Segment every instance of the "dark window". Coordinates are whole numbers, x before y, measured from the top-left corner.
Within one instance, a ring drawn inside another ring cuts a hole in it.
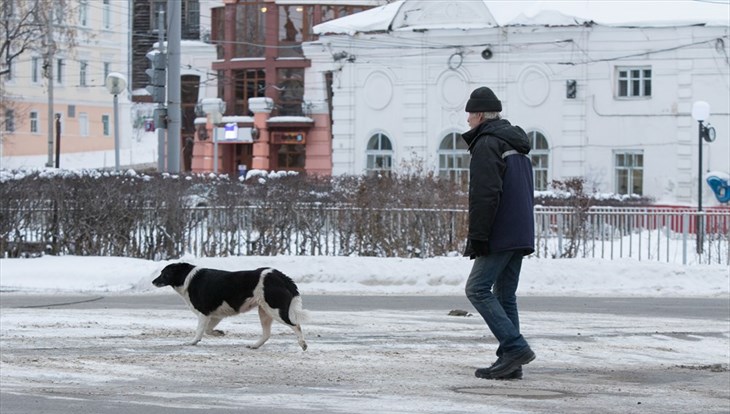
[[[643,195],[643,153],[639,152],[617,152],[615,154],[616,194],[630,194]]]
[[[277,153],[278,168],[288,170],[303,170],[305,165],[305,145],[301,144],[284,144],[279,146]]]
[[[235,98],[233,112],[235,114],[240,114],[253,115],[249,112],[248,105],[248,99],[255,97],[264,97],[266,92],[265,71],[261,69],[250,69],[246,70],[233,70],[234,86],[234,94]],[[224,96],[222,94],[218,96]]]
[[[302,107],[304,88],[304,69],[279,69],[277,72],[278,83],[277,88],[279,97],[277,102],[278,114],[284,116],[302,116]]]
[[[263,57],[265,49],[266,13],[273,12],[269,9],[276,6],[273,3],[247,2],[241,2],[236,5],[235,28],[235,48],[234,57]]]
[[[383,173],[389,174],[392,169],[393,155],[393,149],[391,141],[387,136],[382,133],[377,133],[368,140],[366,155],[366,169],[369,175]]]
[[[470,156],[467,150],[468,146],[458,133],[453,132],[446,135],[442,140],[438,150],[439,160],[439,176],[443,178],[448,178],[466,185],[469,179],[469,170]]]
[[[314,17],[313,12],[314,8],[312,6],[294,5],[284,5],[279,7],[279,57],[303,57],[303,53],[301,47],[301,42],[312,40],[312,30]]]
[[[532,161],[534,177],[533,176],[534,190],[539,191],[547,191],[549,183],[548,181],[549,163],[549,146],[546,138],[542,133],[535,131],[531,131],[527,133],[530,140],[531,150],[529,155]]]
[[[617,68],[617,79],[618,83],[617,88],[617,96],[620,97],[634,98],[641,97],[650,97],[652,90],[651,84],[652,72],[650,68]]]

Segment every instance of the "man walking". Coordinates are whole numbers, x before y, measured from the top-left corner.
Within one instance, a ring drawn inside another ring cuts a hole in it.
[[[471,152],[469,195],[469,219],[468,240],[464,255],[475,260],[465,288],[467,297],[483,318],[499,343],[496,362],[491,367],[476,369],[475,376],[486,379],[522,379],[522,366],[533,360],[535,355],[520,332],[516,295],[523,256],[534,252],[533,181],[532,163],[528,156],[530,145],[528,137],[520,127],[511,125],[509,121],[500,118],[501,102],[488,87],[480,87],[473,91],[466,105],[470,130],[462,135]]]

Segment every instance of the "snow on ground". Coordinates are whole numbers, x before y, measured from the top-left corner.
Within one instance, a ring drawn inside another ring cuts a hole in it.
[[[245,348],[261,334],[256,312],[224,320],[219,326],[227,334],[222,337],[204,337],[199,346],[183,346],[193,336],[196,318],[180,301],[180,309],[74,309],[63,307],[25,308],[0,306],[0,388],[2,392],[77,401],[135,402],[143,413],[164,409],[230,409],[237,412],[322,413],[634,413],[726,413],[730,408],[730,319],[693,319],[562,312],[521,312],[521,329],[539,357],[525,368],[524,381],[486,381],[473,377],[474,368],[491,364],[497,344],[479,316],[448,317],[448,309],[412,312],[389,310],[313,312],[311,321],[302,327],[310,349],[301,351],[290,328],[274,324],[272,337],[259,351]],[[275,266],[290,274],[298,283],[307,304],[307,295],[330,294],[371,295],[392,294],[461,296],[471,262],[463,258],[405,259],[282,256],[278,257],[183,258],[201,266],[229,269]],[[680,266],[652,262],[583,260],[526,260],[523,266],[521,295],[730,298],[728,268],[721,266]],[[36,259],[0,259],[0,291],[19,298],[29,294],[133,295],[154,300],[156,295],[174,295],[172,288],[156,289],[149,283],[166,263],[120,258],[48,256]]]
[[[158,139],[155,132],[138,132],[135,138],[130,139],[130,145],[126,148],[121,148],[119,152],[120,164],[124,169],[130,166],[157,166],[158,158]],[[60,167],[64,169],[111,169],[115,167],[115,151],[113,150],[69,153],[61,153],[59,161]],[[15,170],[26,169],[31,170],[44,168],[48,160],[48,155],[35,155],[33,156],[6,156],[0,157],[0,167],[9,170]]]
[[[298,284],[302,293],[371,294],[379,295],[398,294],[418,294],[463,295],[463,288],[473,262],[463,257],[442,257],[419,259],[358,257],[280,256],[271,257],[249,256],[197,258],[191,256],[180,259],[201,266],[229,270],[252,269],[260,267],[275,267],[292,277]],[[671,297],[730,297],[730,268],[724,265],[681,265],[649,261],[585,259],[540,259],[528,258],[523,263],[519,294],[534,296]],[[179,260],[157,261],[117,257],[46,256],[34,259],[0,259],[0,291],[41,293],[98,292],[125,294],[160,292],[150,284],[163,267]]]

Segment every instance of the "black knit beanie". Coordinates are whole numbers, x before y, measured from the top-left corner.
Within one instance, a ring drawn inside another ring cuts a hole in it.
[[[501,102],[489,87],[479,87],[472,92],[465,108],[466,112],[471,113],[496,112],[502,112],[502,107]]]

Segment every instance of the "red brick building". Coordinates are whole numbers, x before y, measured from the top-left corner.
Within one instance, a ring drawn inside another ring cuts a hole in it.
[[[299,171],[327,175],[332,171],[331,150],[331,105],[309,105],[304,100],[304,82],[331,82],[331,78],[311,80],[305,79],[305,69],[311,64],[302,54],[302,42],[316,40],[311,28],[322,22],[359,12],[385,2],[381,1],[318,1],[302,0],[298,2],[287,0],[224,0],[224,6],[212,9],[211,41],[217,47],[217,60],[212,63],[212,71],[217,75],[218,96],[227,104],[220,123],[239,130],[238,135],[231,139],[221,139],[222,128],[218,128],[216,140],[218,144],[218,172],[235,174],[241,166],[251,169]],[[213,137],[215,133],[209,118],[206,125],[198,124],[192,164],[193,171],[213,171]]]

